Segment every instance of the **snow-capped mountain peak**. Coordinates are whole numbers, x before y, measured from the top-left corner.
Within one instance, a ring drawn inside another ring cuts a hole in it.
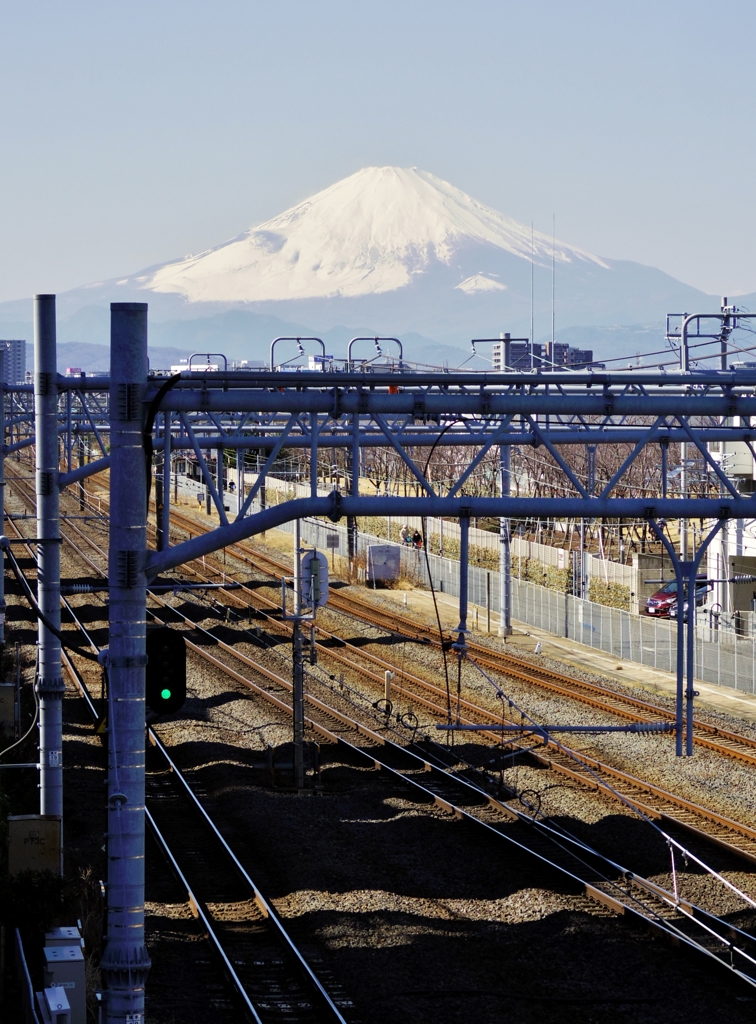
[[[132,282],[147,290],[181,295],[191,302],[257,302],[375,295],[404,288],[417,276],[428,272],[434,262],[451,267],[456,252],[471,245],[485,245],[529,261],[531,256],[531,229],[479,202],[440,178],[416,168],[368,167],[338,182],[279,215],[210,250],[162,266]],[[483,273],[469,277],[469,270],[455,286],[467,294],[505,290],[507,284]],[[552,252],[558,264],[581,262],[603,267],[608,264],[589,253],[557,241]],[[543,266],[551,264],[552,239],[536,232],[533,238],[534,263]]]

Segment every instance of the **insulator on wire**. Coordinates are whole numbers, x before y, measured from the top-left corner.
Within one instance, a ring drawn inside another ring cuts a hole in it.
[[[628,731],[641,734],[648,733],[659,733],[674,732],[676,728],[675,724],[671,722],[638,722],[628,727]]]

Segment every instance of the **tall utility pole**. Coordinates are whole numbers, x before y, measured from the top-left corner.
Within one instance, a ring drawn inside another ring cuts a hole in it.
[[[552,302],[551,325],[551,359],[553,364],[554,356],[555,332],[555,215],[553,215],[552,228]]]
[[[56,352],[56,308],[54,295],[37,295],[34,299],[34,354],[35,358],[34,393],[36,441],[36,480],[38,559],[38,604],[52,627],[60,630],[60,575],[58,407]],[[37,684],[39,703],[40,809],[42,814],[61,817],[61,852],[62,848],[63,779],[62,760],[62,704],[65,688],[62,678],[60,640],[40,621],[38,626],[39,652]]]
[[[6,349],[0,345],[0,516],[4,509],[4,493],[5,481],[4,477],[5,445],[5,359]],[[0,551],[0,651],[5,645],[5,622],[6,608],[4,584],[4,554]]]
[[[681,497],[687,497],[688,483],[688,446],[686,442],[680,443],[681,461],[681,470],[680,475]],[[687,518],[681,518],[679,522],[679,528],[680,532],[679,541],[679,550],[681,559],[684,563],[688,561],[688,522]]]
[[[150,965],[144,937],[145,729],[146,603],[145,563],[147,516],[147,472],[143,443],[145,416],[144,401],[147,383],[147,304],[117,303],[111,305],[111,382],[110,386],[111,442],[111,509],[109,555],[109,646],[104,658],[108,670],[107,941],[101,964],[107,991],[106,1021],[111,1024],[143,1021],[146,978]]]
[[[500,621],[498,635],[505,637],[512,634],[511,617],[511,520],[507,518],[500,518],[499,524],[500,554]],[[510,497],[511,491],[511,445],[500,445],[500,470],[501,492],[502,498]]]
[[[503,517],[499,521],[500,561],[500,584],[499,605],[500,619],[498,635],[504,637],[511,635],[512,631],[511,622],[511,520]],[[511,447],[507,445],[500,445],[500,486],[502,498],[509,497],[511,490]],[[501,365],[505,372],[511,370],[511,338],[509,333],[500,333]],[[530,344],[532,364],[532,335]]]
[[[359,441],[359,414],[352,414],[352,443],[349,449],[347,471],[347,477],[344,488],[349,485],[351,496],[359,497],[360,454]],[[347,541],[349,564],[351,570],[358,552],[358,539],[357,518],[353,516],[347,516]]]
[[[302,606],[301,555],[300,520],[296,518],[294,540],[294,615],[292,623],[293,689],[294,786],[299,790],[304,788],[304,678],[301,622]]]
[[[530,276],[530,369],[533,370],[534,366],[534,271],[534,231],[533,222],[531,222],[531,253]]]
[[[166,548],[170,546],[171,484],[171,443],[170,414],[166,412],[162,416],[164,433],[163,440],[163,512],[162,535],[163,547]]]
[[[85,440],[83,436],[79,434],[76,439],[77,459],[79,469],[85,465]],[[83,478],[78,485],[79,509],[82,513],[85,509],[85,486]]]

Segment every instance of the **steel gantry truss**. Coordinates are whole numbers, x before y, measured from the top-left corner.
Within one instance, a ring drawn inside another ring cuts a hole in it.
[[[756,498],[741,494],[707,450],[711,441],[756,442],[756,374],[753,370],[692,372],[596,372],[412,373],[399,369],[343,372],[189,371],[166,379],[147,372],[147,305],[124,303],[111,306],[111,377],[65,379],[55,373],[55,296],[38,296],[35,302],[35,375],[33,389],[26,387],[5,388],[5,455],[36,442],[40,567],[39,604],[50,625],[59,625],[59,491],[107,467],[111,483],[109,567],[110,641],[102,657],[109,675],[108,882],[107,944],[101,967],[108,986],[107,1021],[141,1020],[149,959],[144,942],[144,691],[147,588],[158,576],[192,559],[306,515],[354,522],[358,516],[442,516],[460,519],[460,606],[457,651],[463,657],[467,627],[467,554],[470,517],[495,517],[501,521],[502,624],[509,622],[509,522],[514,517],[646,519],[669,552],[680,593],[691,592],[706,548],[726,520],[756,518]],[[41,772],[42,808],[59,814],[62,793],[60,638],[40,621]],[[170,546],[171,455],[192,452],[219,518],[218,528]],[[564,494],[558,498],[510,494],[510,454],[513,447],[545,448],[564,477]],[[378,447],[393,450],[421,492],[415,498],[359,492],[360,451]],[[303,448],[309,456],[309,495],[254,511],[255,502],[282,451]],[[692,753],[693,629],[678,615],[678,712],[675,730],[678,753]],[[695,448],[709,477],[711,493],[694,496],[667,493],[667,461],[670,443]],[[258,471],[249,492],[238,495],[238,512],[231,518],[225,506],[222,458],[207,455],[230,450],[258,452]],[[565,446],[584,445],[589,452],[607,444],[631,446],[611,478],[599,487],[592,472],[579,477],[565,456]],[[663,470],[658,494],[629,495],[625,476],[648,446],[659,446]],[[696,518],[707,522],[707,537],[693,558],[678,558],[659,521]],[[438,483],[428,476],[429,453],[444,446],[469,448],[473,454],[463,472],[452,482]],[[345,452],[346,482],[324,495],[318,491],[318,453],[335,449]],[[158,549],[147,550],[147,507],[154,451],[162,462]],[[464,492],[473,472],[492,451],[499,458],[499,495],[485,498]],[[100,454],[91,463],[81,464],[81,439]]]

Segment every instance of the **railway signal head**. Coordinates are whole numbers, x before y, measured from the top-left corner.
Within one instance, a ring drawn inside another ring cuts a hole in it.
[[[148,661],[146,669],[146,705],[154,714],[165,714],[174,713],[182,707],[186,698],[186,648],[183,634],[167,627],[160,627],[147,634],[146,649]]]
[[[301,583],[302,601],[305,606],[314,609],[327,603],[329,590],[327,557],[322,553],[315,550],[305,552],[301,562]]]

